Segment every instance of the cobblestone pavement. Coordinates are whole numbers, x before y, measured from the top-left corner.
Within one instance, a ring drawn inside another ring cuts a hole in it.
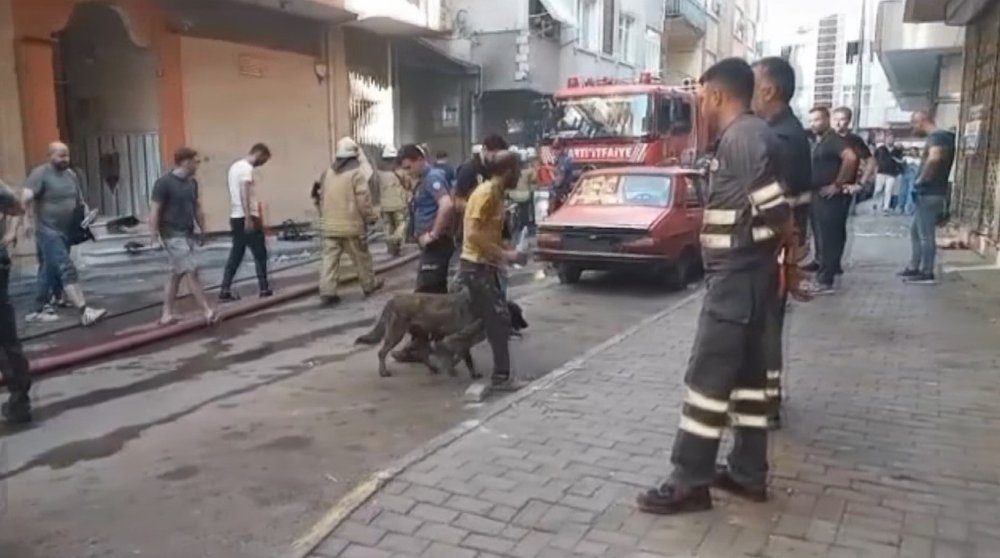
[[[405,556],[447,558],[603,556],[610,557],[853,557],[864,556],[955,557],[1000,555],[1000,420],[996,326],[963,306],[961,285],[947,280],[937,287],[905,287],[893,275],[907,251],[904,239],[870,232],[855,238],[854,260],[839,294],[793,308],[790,321],[785,428],[771,439],[770,502],[751,504],[717,495],[715,510],[681,517],[654,517],[636,512],[634,495],[660,480],[668,471],[668,456],[679,414],[683,375],[700,300],[683,305],[587,360],[578,371],[514,404],[459,439],[405,469],[348,518],[314,551],[315,558]]]

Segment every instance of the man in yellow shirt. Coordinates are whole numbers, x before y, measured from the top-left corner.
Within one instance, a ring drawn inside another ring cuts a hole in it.
[[[488,163],[494,170],[494,176],[476,188],[469,197],[464,212],[463,227],[464,231],[460,265],[460,281],[470,292],[473,313],[481,322],[481,327],[463,331],[445,340],[446,346],[455,354],[465,354],[484,329],[493,354],[494,368],[491,383],[494,389],[512,388],[509,348],[510,318],[500,284],[500,274],[503,268],[512,263],[525,263],[525,255],[505,248],[502,238],[503,219],[506,193],[516,187],[520,172],[519,156],[508,151],[498,151]]]

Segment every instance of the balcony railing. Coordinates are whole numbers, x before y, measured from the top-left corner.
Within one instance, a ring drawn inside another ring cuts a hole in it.
[[[666,19],[679,19],[685,21],[691,27],[701,33],[706,32],[708,15],[701,2],[697,0],[666,0],[666,8],[665,13]]]

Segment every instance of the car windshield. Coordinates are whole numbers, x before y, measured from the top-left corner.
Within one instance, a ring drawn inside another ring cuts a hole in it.
[[[549,126],[554,135],[570,138],[601,138],[640,137],[651,131],[651,107],[650,96],[646,94],[635,94],[631,95],[599,95],[556,99]]]
[[[569,200],[569,205],[600,205],[666,207],[671,203],[671,178],[666,176],[648,175],[624,175],[607,174],[584,177],[574,190]]]

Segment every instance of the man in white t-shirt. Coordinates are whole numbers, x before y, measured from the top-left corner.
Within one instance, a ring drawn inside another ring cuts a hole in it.
[[[267,276],[267,249],[261,214],[261,206],[256,195],[256,182],[254,176],[254,169],[267,163],[271,156],[269,148],[261,142],[251,148],[249,155],[234,162],[228,170],[228,184],[231,202],[230,224],[233,236],[232,247],[225,270],[219,298],[223,302],[238,300],[239,296],[232,292],[231,285],[248,247],[254,257],[260,297],[268,297],[272,295]]]

